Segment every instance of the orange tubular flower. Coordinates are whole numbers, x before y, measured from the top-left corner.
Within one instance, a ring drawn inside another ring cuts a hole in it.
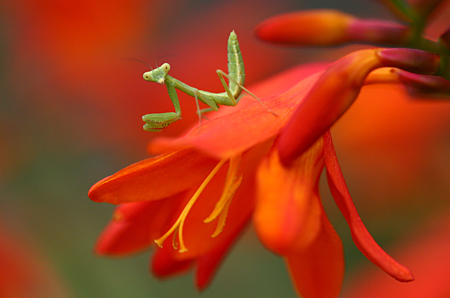
[[[285,132],[287,123],[300,108],[307,104],[313,113],[323,108],[321,100],[315,108],[310,98],[315,98],[318,84],[336,98],[336,103],[328,110],[334,120],[343,112],[341,106],[348,106],[351,102],[341,94],[358,94],[354,84],[343,85],[340,91],[346,91],[337,95],[333,79],[329,84],[322,84],[330,73],[321,71],[305,76],[305,68],[299,68],[273,80],[283,82],[305,77],[296,85],[284,93],[264,99],[264,103],[276,116],[257,102],[221,109],[225,111],[179,138],[158,138],[149,145],[150,153],[160,155],[134,164],[96,183],[88,194],[93,201],[121,204],[116,210],[113,219],[98,241],[96,248],[98,254],[123,255],[138,251],[156,242],[158,246],[152,261],[152,272],[160,278],[183,272],[196,265],[196,286],[201,289],[207,286],[223,257],[252,217],[259,237],[267,248],[284,257],[297,290],[302,297],[338,297],[342,282],[344,269],[343,251],[341,242],[324,212],[318,190],[319,176],[326,166],[331,191],[339,207],[350,226],[356,245],[374,263],[396,279],[403,281],[413,281],[412,273],[385,253],[375,242],[363,225],[353,204],[341,173],[327,127],[317,129],[317,124],[324,121],[320,117],[308,124],[319,135],[310,139],[313,143],[302,151],[295,150],[283,163],[281,153],[286,149],[281,144],[282,139],[298,138]],[[348,78],[357,77],[361,88],[368,71],[360,72],[359,63],[337,73]],[[374,52],[368,55],[378,61],[386,61],[390,58]],[[271,95],[275,92],[266,88]]]

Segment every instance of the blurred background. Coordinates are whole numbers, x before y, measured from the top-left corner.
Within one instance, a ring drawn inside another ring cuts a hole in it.
[[[222,266],[210,287],[200,294],[195,288],[190,275],[162,282],[148,274],[149,252],[126,259],[99,258],[91,252],[97,237],[110,218],[114,206],[94,203],[86,196],[89,188],[97,181],[132,163],[147,157],[146,145],[154,136],[177,136],[188,125],[197,121],[194,100],[179,93],[184,118],[157,134],[142,131],[141,115],[149,113],[173,111],[165,86],[145,82],[141,76],[149,67],[131,59],[140,59],[153,66],[171,62],[171,75],[200,89],[216,92],[223,91],[215,69],[226,69],[226,44],[229,33],[236,30],[245,62],[248,85],[297,64],[322,60],[334,60],[357,47],[349,46],[332,49],[304,49],[274,46],[258,41],[253,35],[253,29],[259,22],[278,13],[315,8],[337,8],[360,17],[393,19],[391,15],[379,2],[366,0],[322,1],[224,1],[78,0],[18,0],[0,2],[0,271],[8,273],[0,278],[0,297],[173,297],[180,294],[185,297],[295,297],[283,260],[263,249],[250,228]],[[450,243],[442,243],[449,234],[450,225],[446,219],[450,189],[450,102],[411,100],[401,87],[365,87],[357,102],[332,130],[338,155],[350,190],[363,220],[377,241],[390,253],[414,272],[418,281],[405,286],[393,280],[364,258],[352,242],[348,228],[323,183],[324,204],[344,243],[347,265],[343,297],[362,297],[362,293],[374,293],[370,285],[398,291],[412,291],[410,297],[445,297],[441,296],[414,296],[423,288],[436,288],[450,296],[450,289],[438,277],[450,272],[450,255],[437,253],[450,249]],[[448,24],[449,14],[438,18],[429,32],[437,36]],[[383,297],[403,297],[401,292],[391,296],[390,292]]]

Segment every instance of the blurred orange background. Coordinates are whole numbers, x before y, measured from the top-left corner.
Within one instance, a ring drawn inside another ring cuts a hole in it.
[[[148,254],[121,260],[98,258],[91,252],[96,238],[109,219],[114,206],[92,203],[87,196],[89,186],[127,165],[146,157],[146,143],[157,135],[175,136],[197,121],[194,100],[183,94],[179,94],[184,119],[169,126],[163,133],[143,132],[141,116],[148,113],[172,111],[172,106],[165,87],[146,82],[141,78],[148,66],[131,59],[141,59],[153,67],[168,61],[172,66],[171,75],[197,88],[214,92],[224,91],[214,70],[226,68],[226,41],[232,29],[237,33],[246,68],[248,86],[282,70],[301,63],[323,60],[332,61],[358,47],[350,46],[334,49],[302,49],[274,46],[258,41],[253,35],[253,28],[264,19],[279,13],[310,8],[337,8],[361,17],[380,17],[392,19],[391,15],[376,1],[299,1],[146,1],[142,0],[118,1],[19,0],[0,2],[0,211],[2,228],[19,241],[1,235],[13,248],[18,242],[24,249],[14,249],[24,260],[39,259],[35,270],[45,272],[44,290],[31,288],[23,297],[170,297],[181,294],[185,297],[228,297],[235,295],[250,297],[291,297],[295,295],[281,259],[264,250],[250,230],[223,265],[211,287],[201,294],[195,290],[190,276],[161,283],[148,274]],[[365,88],[356,103],[332,130],[343,171],[362,218],[374,236],[388,252],[395,246],[400,251],[404,240],[413,238],[417,229],[432,221],[435,215],[448,207],[450,160],[447,153],[450,149],[450,102],[412,100],[401,87],[372,86]],[[332,221],[343,239],[348,266],[345,288],[352,289],[362,282],[353,278],[368,268],[378,270],[358,252],[351,241],[348,228],[326,192],[323,198]],[[436,21],[431,33],[440,31],[446,25]],[[399,252],[399,261],[408,266],[407,260]]]

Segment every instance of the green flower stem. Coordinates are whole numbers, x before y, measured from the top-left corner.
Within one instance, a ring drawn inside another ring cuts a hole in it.
[[[391,4],[395,7],[408,19],[413,23],[417,20],[418,16],[417,12],[416,11],[409,3],[404,0],[390,0]]]

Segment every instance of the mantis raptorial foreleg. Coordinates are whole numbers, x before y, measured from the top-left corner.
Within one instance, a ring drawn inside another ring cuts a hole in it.
[[[153,131],[157,132],[163,129],[170,124],[181,119],[181,110],[177,94],[174,85],[166,83],[167,88],[169,96],[175,108],[175,112],[160,113],[150,114],[144,115],[142,118],[145,123],[143,127],[145,131]]]
[[[159,67],[143,74],[143,76],[146,81],[156,82],[167,86],[168,92],[175,109],[175,112],[153,114],[144,115],[142,119],[146,123],[143,130],[152,131],[158,131],[162,130],[167,126],[181,118],[181,111],[178,97],[175,88],[195,98],[200,124],[203,113],[207,111],[217,111],[220,105],[235,106],[239,101],[240,95],[243,89],[257,100],[269,111],[276,116],[276,114],[264,105],[259,98],[243,86],[245,81],[245,70],[236,34],[232,31],[228,40],[228,75],[217,69],[217,73],[226,91],[222,93],[213,93],[196,89],[168,75],[170,68],[170,64],[166,63]],[[198,101],[201,101],[211,108],[200,110]],[[228,78],[229,82],[227,86],[224,76]]]

